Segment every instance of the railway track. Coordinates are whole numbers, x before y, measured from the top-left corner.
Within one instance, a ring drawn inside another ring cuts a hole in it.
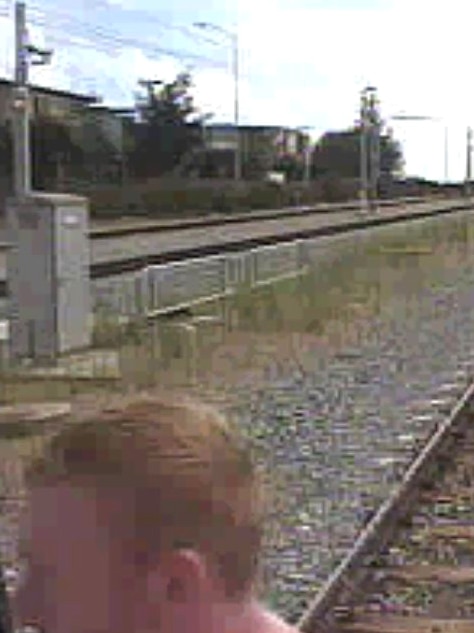
[[[289,230],[279,234],[272,233],[205,244],[136,257],[122,258],[118,260],[91,263],[90,269],[91,279],[105,278],[138,271],[146,266],[164,264],[188,259],[240,252],[263,246],[268,246],[286,242],[325,236],[390,224],[404,222],[408,220],[420,219],[472,208],[472,203],[468,201],[453,201],[435,209],[428,209],[414,213],[410,210],[384,216],[376,214],[361,218],[354,217],[340,222],[328,223],[312,228],[307,228],[296,230]]]
[[[326,584],[300,622],[303,633],[331,632],[386,633],[457,633],[474,632],[474,484],[474,446],[474,385],[471,385],[443,424],[439,426],[408,469],[399,488],[381,508],[362,532],[350,553]],[[2,625],[2,585],[0,577],[0,633],[7,630]]]
[[[277,219],[295,218],[313,215],[327,215],[347,211],[355,211],[360,209],[360,202],[353,201],[342,203],[328,203],[315,205],[297,206],[280,209],[258,211],[226,215],[222,214],[173,220],[138,220],[122,222],[120,219],[113,222],[104,223],[104,226],[97,225],[89,230],[88,236],[92,241],[97,242],[116,238],[184,231],[192,229],[241,224],[260,221],[267,222]],[[422,197],[409,197],[392,200],[382,200],[377,203],[379,208],[385,208],[390,206],[413,205],[444,199],[439,196],[430,198]],[[0,250],[8,247],[5,227],[0,226]]]
[[[89,237],[94,240],[109,239],[115,237],[127,236],[153,232],[158,233],[196,228],[219,226],[243,223],[251,221],[262,221],[295,217],[314,214],[323,214],[334,213],[338,211],[356,210],[360,208],[360,200],[341,203],[324,203],[312,205],[297,206],[274,210],[266,210],[227,215],[190,218],[163,222],[151,221],[133,222],[120,226],[109,226],[93,228],[89,233]],[[378,206],[383,208],[397,204],[420,204],[427,201],[427,197],[408,197],[395,200],[378,200]]]
[[[305,633],[471,633],[474,629],[474,383],[472,383],[447,418],[433,433],[406,471],[401,483],[361,532],[353,548],[328,580],[299,622],[300,629]]]
[[[417,204],[423,202],[427,205],[414,211],[410,207],[401,211],[397,210],[384,214],[370,214],[366,216],[358,216],[342,210],[339,214],[326,214],[332,216],[330,220],[319,222],[309,227],[281,230],[275,233],[275,228],[267,233],[260,230],[254,234],[245,231],[234,235],[221,234],[218,239],[208,239],[213,236],[208,234],[196,236],[197,245],[192,244],[190,226],[183,226],[178,230],[185,235],[188,228],[186,244],[169,246],[162,250],[153,251],[139,250],[140,254],[127,254],[126,248],[122,254],[111,259],[100,257],[92,261],[90,267],[90,279],[102,279],[139,271],[147,266],[165,264],[193,258],[240,252],[262,246],[267,246],[290,241],[325,236],[410,220],[424,218],[472,208],[471,201],[464,199],[447,200],[442,202],[433,201],[433,208],[426,199],[415,199]],[[126,235],[123,231],[128,231],[129,235],[137,235],[137,227],[118,227],[109,230],[106,236],[102,230],[101,239],[119,240]],[[7,284],[5,279],[0,279],[0,297],[7,296]],[[238,222],[251,224],[254,220],[247,215],[239,218]],[[385,201],[385,206],[396,209],[400,206],[399,202]],[[151,228],[140,227],[147,233],[153,232]],[[299,214],[292,209],[291,216],[295,217]],[[218,225],[225,225],[227,221],[219,220]],[[274,215],[267,220],[276,220]],[[407,205],[407,198],[402,201]],[[177,231],[176,225],[173,230]]]
[[[471,383],[445,420],[435,429],[407,469],[400,485],[364,528],[351,551],[328,581],[300,621],[299,627],[303,633],[472,633],[474,629],[474,383]],[[12,633],[5,581],[0,573],[0,633]]]

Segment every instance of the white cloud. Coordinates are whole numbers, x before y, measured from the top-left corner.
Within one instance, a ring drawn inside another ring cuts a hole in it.
[[[293,125],[313,125],[317,134],[351,125],[358,115],[359,94],[362,87],[369,83],[378,87],[384,117],[402,112],[443,118],[444,122],[392,122],[396,137],[403,141],[408,172],[435,178],[444,177],[444,124],[449,125],[449,175],[453,178],[464,177],[465,149],[465,129],[474,111],[474,88],[467,78],[470,57],[471,7],[469,0],[452,0],[448,3],[421,0],[351,1],[350,8],[332,8],[335,4],[298,0],[238,0],[241,78],[240,83],[240,108],[242,122]],[[184,64],[163,58],[153,59],[138,50],[123,49],[112,57],[87,48],[73,48],[57,44],[52,66],[34,69],[31,77],[39,83],[70,89],[88,91],[94,89],[106,95],[108,103],[129,105],[139,77],[158,77],[169,80],[182,68]],[[227,54],[210,47],[205,54],[229,61],[229,68],[211,69],[195,63],[193,70],[197,103],[204,112],[213,112],[217,121],[233,120],[233,80],[230,64],[230,47]],[[11,74],[13,67],[13,41],[12,24],[0,19],[1,72]],[[40,45],[48,41],[38,28],[33,35]],[[132,6],[132,0],[114,0],[106,3]],[[183,13],[182,23],[191,19]],[[228,16],[232,14],[230,4],[226,9]]]
[[[13,36],[13,28],[11,19],[8,17],[0,15],[0,76],[12,77],[14,70],[14,59]]]

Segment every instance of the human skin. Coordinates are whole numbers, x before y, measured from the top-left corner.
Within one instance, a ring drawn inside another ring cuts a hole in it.
[[[117,495],[104,496],[91,487],[66,483],[48,485],[30,490],[30,502],[21,522],[21,555],[24,568],[14,599],[13,611],[16,626],[28,624],[37,625],[47,633],[188,633],[291,633],[297,631],[269,612],[250,593],[233,600],[226,597],[222,581],[205,555],[193,550],[175,550],[145,557],[141,560],[131,555],[133,550],[132,535],[127,519],[132,509],[131,500]]]

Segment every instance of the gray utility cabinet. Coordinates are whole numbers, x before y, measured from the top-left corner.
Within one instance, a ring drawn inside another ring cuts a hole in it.
[[[53,360],[63,353],[88,347],[91,342],[91,321],[89,227],[88,199],[76,196],[35,192],[22,199],[10,199],[7,204],[7,222],[8,238],[11,245],[7,257],[7,270],[10,305],[10,355],[12,362],[27,358],[38,361]]]

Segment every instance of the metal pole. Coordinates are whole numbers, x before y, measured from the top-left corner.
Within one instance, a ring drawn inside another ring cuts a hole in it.
[[[369,146],[369,207],[372,208],[374,204],[375,195],[376,179],[376,133],[375,110],[375,94],[372,92],[369,99],[369,107],[368,118],[369,130],[368,130]]]
[[[362,93],[361,100],[360,145],[360,197],[361,213],[367,210],[367,179],[368,175],[367,166],[367,130],[366,93],[364,89]]]
[[[444,171],[445,181],[447,184],[448,180],[448,169],[449,165],[448,161],[449,151],[449,146],[448,127],[449,126],[445,125],[444,134]]]
[[[378,199],[379,193],[379,188],[381,161],[381,129],[380,122],[378,122],[375,129],[376,134],[375,143],[375,181],[374,186],[375,184],[374,194],[376,199]]]
[[[302,152],[304,161],[303,169],[302,182],[308,185],[311,179],[311,171],[312,141],[311,137],[307,134],[303,135],[305,136],[301,136],[302,142],[304,142],[304,147]],[[312,126],[304,125],[306,126],[300,126],[296,128],[296,131],[302,133],[307,130],[312,129]]]
[[[233,65],[234,87],[234,121],[236,140],[234,162],[234,177],[237,181],[241,179],[242,166],[241,153],[241,143],[239,125],[239,46],[237,33],[232,35],[233,53]]]
[[[307,186],[309,184],[310,180],[310,169],[311,147],[311,143],[308,143],[305,149],[305,163],[304,180]]]
[[[377,203],[379,186],[380,172],[380,122],[378,119],[378,113],[375,109],[374,114],[377,118],[372,127],[372,181],[371,186],[373,203],[375,208]]]
[[[235,32],[231,32],[215,24],[207,22],[195,22],[194,26],[201,29],[212,29],[225,35],[231,41],[232,47],[232,71],[234,82],[234,124],[236,136],[234,158],[234,180],[240,180],[242,173],[242,142],[239,127],[239,43],[237,29]]]
[[[14,189],[16,197],[23,197],[31,191],[31,164],[29,123],[28,59],[25,3],[17,2],[15,6],[15,43],[16,55],[14,101],[15,105],[14,116]]]
[[[239,98],[239,37],[237,31],[233,32],[230,31],[210,22],[195,22],[193,25],[200,29],[211,29],[223,34],[231,41],[232,47],[232,73],[234,80],[234,124],[236,140],[235,142],[234,163],[234,180],[240,180],[242,176],[242,141],[240,137],[239,121],[240,115],[239,111],[240,107]]]
[[[466,179],[465,188],[466,196],[469,197],[471,196],[471,189],[472,167],[472,130],[469,126],[467,129],[467,134],[466,161]]]
[[[383,122],[381,118],[380,111],[378,111],[377,114],[376,137],[376,186],[375,195],[378,200],[380,193],[381,167],[382,167],[381,162],[382,158],[381,154],[382,148],[381,143],[383,128]]]
[[[380,172],[380,144],[381,122],[379,112],[376,88],[372,87],[365,88],[365,100],[366,142],[366,148],[365,152],[366,158],[366,184],[368,203],[368,208],[376,210]]]

